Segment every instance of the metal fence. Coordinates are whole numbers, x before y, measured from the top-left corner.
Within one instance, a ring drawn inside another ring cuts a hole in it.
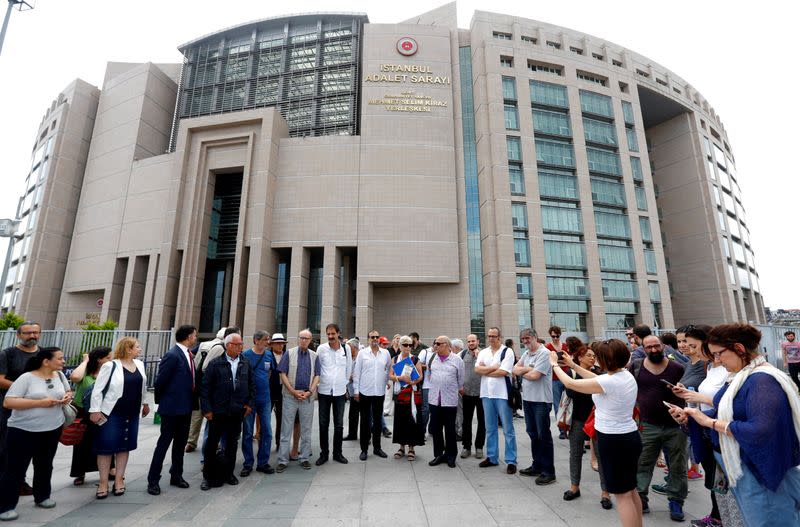
[[[132,337],[137,339],[142,349],[139,359],[145,363],[149,386],[152,386],[160,359],[174,343],[173,332],[167,330],[163,331],[130,331],[120,330],[98,331],[74,330],[43,330],[38,344],[43,347],[52,346],[59,347],[64,353],[67,367],[65,369],[69,370],[78,365],[81,361],[82,354],[98,346],[105,346],[113,348],[116,342],[123,337]],[[0,350],[17,344],[16,332],[11,330],[0,332]]]
[[[760,345],[761,351],[765,356],[769,362],[779,368],[784,369],[781,347],[781,342],[785,340],[784,333],[787,331],[793,331],[800,336],[800,330],[797,326],[769,325],[764,325],[755,325],[762,333],[762,337]],[[604,339],[610,339],[615,338],[627,342],[625,335],[625,329],[615,328],[606,328],[604,331]],[[656,328],[652,328],[653,334],[658,335],[667,332],[675,332],[675,329]]]

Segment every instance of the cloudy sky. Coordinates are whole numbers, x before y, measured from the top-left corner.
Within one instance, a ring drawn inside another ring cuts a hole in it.
[[[765,305],[774,308],[800,308],[800,282],[792,270],[799,257],[795,201],[800,193],[800,177],[789,155],[797,146],[800,105],[796,104],[798,84],[796,24],[793,2],[766,0],[751,2],[709,0],[664,2],[575,0],[567,2],[528,2],[499,0],[459,1],[459,26],[468,29],[473,10],[493,11],[546,22],[585,32],[634,50],[667,67],[693,85],[711,103],[724,122],[734,154]],[[34,11],[14,12],[0,59],[0,183],[0,218],[14,216],[30,163],[30,153],[42,115],[58,92],[77,77],[100,87],[107,61],[138,62],[180,62],[177,45],[225,27],[270,16],[319,11],[367,12],[372,23],[399,22],[435,7],[439,3],[414,0],[391,2],[296,0],[290,4],[251,0],[125,0],[36,0]]]

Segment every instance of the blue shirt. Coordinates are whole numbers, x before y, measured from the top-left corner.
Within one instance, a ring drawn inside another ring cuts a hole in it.
[[[249,349],[242,353],[242,357],[248,361],[252,367],[253,375],[256,391],[255,402],[264,403],[270,400],[270,374],[274,366],[274,357],[270,351],[266,350],[260,355],[253,351],[253,349]]]
[[[760,373],[752,373],[745,381],[733,400],[733,420],[729,426],[729,430],[740,445],[740,457],[759,483],[771,491],[775,492],[789,470],[800,464],[800,446],[794,427],[792,414],[787,395],[776,380],[768,374]],[[730,384],[725,384],[714,397],[714,409],[707,411],[708,415],[716,418],[716,408]],[[711,436],[715,449],[719,450],[719,433],[712,431]]]
[[[308,391],[310,387],[311,377],[311,357],[308,349],[304,350],[298,348],[297,353],[298,361],[295,378],[292,383],[295,390],[304,391]],[[278,367],[278,371],[288,375],[290,359],[288,350],[285,351]]]

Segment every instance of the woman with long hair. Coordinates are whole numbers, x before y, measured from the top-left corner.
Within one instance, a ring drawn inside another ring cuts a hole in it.
[[[100,346],[93,349],[83,357],[82,363],[71,372],[70,379],[75,384],[75,395],[73,404],[78,410],[77,417],[88,425],[80,443],[74,445],[70,473],[70,477],[74,477],[73,484],[77,486],[83,485],[86,473],[98,471],[97,458],[93,451],[93,443],[96,426],[89,421],[88,410],[83,404],[84,395],[89,387],[93,386],[100,369],[103,364],[111,360],[111,347]]]
[[[34,467],[33,490],[34,501],[37,507],[49,509],[57,505],[50,497],[53,462],[62,428],[65,421],[63,406],[71,403],[73,394],[67,380],[62,371],[65,362],[63,351],[56,347],[41,348],[29,360],[26,366],[26,372],[16,379],[6,394],[3,405],[12,411],[7,423],[6,446],[9,466],[0,479],[0,522],[18,519],[18,514],[15,510],[19,500],[19,490],[31,461]]]
[[[138,341],[131,337],[124,337],[116,343],[114,350],[114,360],[107,362],[101,366],[96,382],[103,389],[92,390],[91,403],[89,411],[90,420],[99,427],[94,439],[94,450],[98,457],[97,462],[100,474],[100,481],[96,494],[96,499],[105,499],[109,492],[109,474],[113,456],[116,467],[113,495],[118,496],[125,494],[125,472],[129,457],[129,453],[137,448],[139,416],[146,417],[150,410],[148,401],[147,380],[143,362],[137,358],[142,351]]]

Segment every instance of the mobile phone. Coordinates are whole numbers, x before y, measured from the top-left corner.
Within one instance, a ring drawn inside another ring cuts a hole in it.
[[[107,417],[103,414],[101,414],[101,416],[97,423],[95,424],[98,426],[102,426],[108,421]]]
[[[663,401],[662,402],[666,407],[670,409],[675,408],[681,408],[669,402]]]
[[[559,351],[558,350],[557,355],[559,361],[563,361],[564,357],[564,353],[563,351]]]
[[[664,379],[661,379],[659,380],[670,388],[675,388],[676,386],[668,381]]]

